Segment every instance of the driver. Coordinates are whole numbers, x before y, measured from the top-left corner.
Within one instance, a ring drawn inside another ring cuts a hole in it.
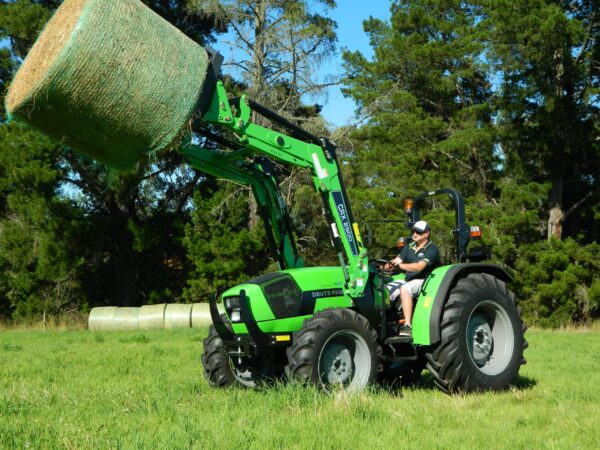
[[[386,286],[390,294],[390,299],[393,303],[400,297],[401,306],[404,314],[405,324],[399,328],[399,336],[412,336],[412,323],[413,301],[418,295],[424,280],[439,263],[439,249],[430,239],[430,227],[427,222],[420,220],[415,223],[412,228],[412,242],[407,246],[403,248],[398,256],[391,260],[383,267],[387,270],[397,268],[406,272],[405,280],[390,281]]]

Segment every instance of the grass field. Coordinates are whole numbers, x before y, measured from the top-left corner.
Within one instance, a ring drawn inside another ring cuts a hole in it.
[[[523,367],[515,387],[506,392],[451,397],[439,392],[426,381],[415,388],[392,392],[377,388],[355,395],[340,393],[325,395],[313,389],[283,386],[257,391],[238,389],[214,390],[202,378],[199,357],[206,330],[95,333],[86,331],[47,331],[5,330],[0,332],[0,448],[206,448],[210,449],[319,448],[351,449],[406,448],[600,448],[600,333],[596,331],[528,331],[527,365]]]

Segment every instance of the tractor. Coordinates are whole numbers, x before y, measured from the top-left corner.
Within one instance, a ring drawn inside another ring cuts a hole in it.
[[[188,162],[200,170],[250,186],[256,199],[273,253],[280,270],[257,277],[227,290],[220,295],[226,313],[219,315],[216,294],[209,300],[212,321],[201,358],[206,379],[214,388],[235,385],[254,387],[285,377],[288,381],[314,384],[326,390],[339,386],[352,390],[362,389],[378,381],[397,380],[404,384],[415,381],[426,366],[438,387],[447,393],[505,389],[517,377],[527,343],[524,338],[525,327],[513,293],[506,287],[512,278],[502,267],[481,262],[490,252],[484,247],[468,250],[472,232],[476,238],[480,231],[466,224],[463,196],[453,188],[421,193],[406,210],[408,217],[404,224],[409,227],[420,219],[421,201],[435,195],[447,195],[453,200],[455,212],[455,262],[435,268],[425,280],[415,304],[412,337],[398,336],[398,325],[402,318],[395,305],[390,303],[385,283],[405,277],[386,271],[381,260],[371,260],[352,213],[333,142],[310,134],[267,108],[245,97],[230,99],[217,77],[208,105],[194,125],[197,133],[227,149],[216,151],[211,147],[190,144],[180,148]],[[279,191],[272,161],[306,168],[311,174],[315,189],[321,196],[332,243],[339,256],[340,266],[306,268],[296,248],[293,229],[287,207]],[[252,112],[262,115],[286,133],[253,124],[250,120]],[[237,136],[237,140],[228,140],[210,130],[214,126],[226,129]],[[215,51],[212,55],[212,69],[217,73],[221,58]]]
[[[312,383],[326,390],[338,387],[356,391],[381,380],[414,381],[426,366],[439,388],[449,393],[505,389],[515,378],[523,361],[525,327],[513,293],[506,287],[512,278],[500,266],[482,263],[486,252],[467,249],[471,228],[465,223],[464,200],[458,191],[446,189],[424,193],[416,198],[405,223],[409,227],[420,218],[420,201],[434,195],[449,195],[455,205],[456,262],[435,268],[425,280],[415,305],[412,337],[398,336],[398,325],[402,317],[389,299],[385,284],[405,275],[387,272],[379,260],[371,260],[352,211],[341,172],[334,141],[310,133],[245,96],[231,98],[219,76],[223,58],[215,51],[200,48],[136,0],[89,1],[67,0],[58,9],[12,83],[7,102],[9,113],[93,158],[118,168],[128,168],[141,158],[176,145],[187,163],[203,172],[247,186],[252,190],[278,271],[254,278],[209,299],[212,322],[201,359],[207,381],[216,388],[234,385],[253,387],[284,377],[291,382]],[[332,243],[340,265],[325,267],[305,267],[296,245],[293,226],[287,206],[279,190],[276,164],[302,168],[309,172],[315,189],[320,196]],[[272,129],[259,125],[251,117],[261,115],[273,125]],[[164,75],[173,69],[186,83],[168,84],[179,77]],[[224,305],[224,315],[217,309],[218,296]],[[190,136],[179,145],[181,134]]]

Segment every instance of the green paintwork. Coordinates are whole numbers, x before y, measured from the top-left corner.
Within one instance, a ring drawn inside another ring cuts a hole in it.
[[[343,296],[333,297],[329,297],[318,299],[315,305],[315,312],[330,308],[334,308],[341,307],[349,308],[353,306],[353,300],[348,296]]]
[[[231,296],[238,296],[241,290],[245,290],[246,295],[250,304],[254,318],[257,322],[274,320],[275,318],[261,289],[257,284],[241,284],[229,289],[223,294],[223,298]]]
[[[253,154],[262,154],[281,162],[309,169],[317,192],[324,194],[326,206],[333,220],[331,226],[333,239],[340,244],[341,251],[339,253],[344,279],[342,288],[346,294],[354,298],[363,296],[368,276],[368,264],[367,253],[361,239],[357,224],[351,222],[350,206],[343,188],[336,158],[329,158],[321,146],[301,141],[281,133],[250,123],[250,110],[246,97],[242,95],[236,117],[232,112],[223,83],[219,81],[214,92],[209,110],[203,114],[202,121],[219,125],[229,129],[238,136],[243,149],[228,153],[223,158],[230,166],[237,160],[245,160],[251,150]],[[203,171],[201,163],[198,168]]]
[[[261,330],[266,333],[282,333],[298,331],[300,330],[305,319],[310,318],[312,315],[304,315],[291,318],[281,319],[263,322],[260,322],[258,325]]]
[[[427,279],[422,287],[420,295],[416,303],[413,318],[413,340],[415,344],[426,345],[430,345],[430,317],[437,293],[440,286],[448,271],[453,265],[449,265],[436,268]]]
[[[259,285],[249,283],[245,283],[231,288],[223,293],[222,297],[238,296],[244,289],[250,303],[253,315],[260,329],[264,332],[272,333],[291,332],[300,330],[305,319],[311,316],[301,316],[292,318],[280,319],[275,318]],[[333,289],[341,289],[344,282],[343,272],[341,268],[336,266],[300,268],[285,270],[279,272],[290,274],[303,292],[307,291]],[[351,298],[346,295],[318,298],[315,305],[315,311],[336,307],[351,307],[353,303]],[[244,324],[233,324],[234,333],[246,334],[247,330]]]
[[[241,323],[233,323],[232,326],[233,332],[236,334],[248,334],[248,331],[245,324]]]
[[[294,279],[302,291],[326,289],[342,289],[344,282],[344,275],[342,269],[338,266],[326,266],[324,267],[315,267],[285,270],[281,272],[290,274]]]

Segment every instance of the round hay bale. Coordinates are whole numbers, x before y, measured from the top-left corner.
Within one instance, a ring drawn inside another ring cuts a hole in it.
[[[111,328],[108,329],[112,330],[138,330],[138,323],[139,307],[118,307],[115,311],[111,322],[110,323]]]
[[[88,320],[88,329],[92,331],[99,331],[111,329],[111,324],[115,310],[118,308],[114,306],[107,306],[105,307],[95,307],[91,309]]]
[[[145,305],[140,308],[139,313],[138,322],[140,330],[153,329],[164,329],[164,323],[166,304],[157,304],[155,305]]]
[[[184,328],[191,328],[191,318],[192,304],[167,304],[165,312],[165,329]]]
[[[207,73],[208,56],[206,51],[138,0],[65,0],[45,27],[11,84],[6,100],[8,115],[23,121],[80,152],[116,168],[125,169],[132,167],[144,154],[157,152],[176,144],[196,108]]]
[[[192,328],[206,327],[212,323],[209,307],[209,303],[195,303],[192,307],[191,320],[191,324]],[[223,313],[224,309],[222,304],[217,305],[217,306],[220,313]]]

